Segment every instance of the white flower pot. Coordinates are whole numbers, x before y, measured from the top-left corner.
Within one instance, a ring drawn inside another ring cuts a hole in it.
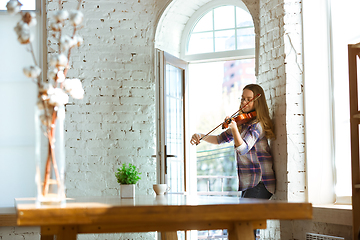
[[[120,194],[121,198],[135,198],[135,184],[131,184],[125,185],[127,184],[121,184],[120,187]]]

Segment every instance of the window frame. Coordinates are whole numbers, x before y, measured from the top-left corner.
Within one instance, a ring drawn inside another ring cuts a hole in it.
[[[35,2],[35,10],[24,10],[24,12],[31,12],[40,13],[41,11],[42,1],[44,0],[31,0]],[[5,9],[0,9],[0,14],[7,14],[7,10]],[[21,2],[21,1],[22,0],[18,1]],[[29,0],[25,0],[27,1]],[[5,6],[6,8],[6,5]]]
[[[244,49],[225,51],[219,52],[215,52],[196,54],[186,54],[186,47],[188,39],[192,29],[199,19],[211,10],[218,7],[231,5],[237,7],[241,8],[247,12],[251,15],[245,4],[241,1],[237,0],[214,0],[204,5],[197,10],[189,19],[186,24],[181,36],[180,49],[180,56],[179,58],[185,61],[189,64],[198,63],[217,61],[225,61],[249,59],[255,59],[255,67],[254,69],[256,77],[257,68],[256,57],[255,49],[257,45],[256,34],[255,30],[255,48],[250,49]],[[185,155],[188,160],[186,162],[186,175],[187,183],[197,181],[196,174],[194,175],[192,169],[196,169],[196,161],[193,161],[192,156],[196,155],[194,151],[196,149],[191,147],[189,142],[187,140],[185,148],[186,148]],[[186,131],[188,134],[192,133],[192,128],[189,123],[189,106],[185,104],[185,124],[187,127]],[[189,193],[196,194],[197,189],[196,185],[186,185],[186,189]],[[186,86],[184,90],[186,95],[188,95],[188,89]],[[255,29],[255,22],[253,21],[254,31]]]
[[[247,12],[251,15],[245,4],[241,1],[231,0],[223,1],[219,0],[215,0],[208,3],[203,6],[196,11],[190,18],[186,24],[183,32],[181,37],[180,48],[180,58],[184,60],[192,63],[199,62],[203,62],[215,60],[234,60],[250,58],[255,58],[255,48],[234,50],[226,51],[205,53],[195,54],[186,54],[186,47],[191,31],[193,27],[201,17],[203,17],[206,13],[214,8],[230,5],[241,8]],[[255,22],[254,25],[255,28]],[[256,45],[256,39],[255,42]]]

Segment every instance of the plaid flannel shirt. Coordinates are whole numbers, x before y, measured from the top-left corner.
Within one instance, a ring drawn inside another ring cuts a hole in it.
[[[266,137],[260,122],[251,122],[242,126],[241,136],[243,140],[243,143],[235,149],[237,162],[237,168],[239,180],[239,191],[243,191],[247,189],[255,187],[261,180],[269,192],[274,193],[276,184],[275,175],[273,168],[273,159],[270,152],[270,148]],[[230,128],[217,136],[217,140],[219,144],[232,141],[234,139]]]

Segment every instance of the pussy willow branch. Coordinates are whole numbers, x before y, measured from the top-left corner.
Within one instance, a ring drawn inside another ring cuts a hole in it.
[[[79,0],[77,8],[77,10],[79,10],[82,2],[82,0]]]
[[[67,65],[64,70],[64,74],[65,78],[66,78],[69,67],[70,58],[71,54],[71,51],[72,47],[70,47],[68,51],[68,53],[67,57],[68,61]],[[73,33],[71,38],[74,39],[74,37],[76,33],[77,29],[75,25],[74,28]],[[79,0],[78,3],[77,10],[79,10],[82,2],[82,0]],[[61,37],[61,32],[60,30],[60,34],[59,41]],[[61,49],[59,46],[59,51],[61,51]],[[59,4],[61,4],[61,1],[59,1]]]
[[[39,67],[40,67],[37,62],[34,51],[33,45],[31,41],[28,44],[30,49],[29,50],[32,56],[34,64]],[[42,101],[43,106],[45,113],[45,121],[48,123],[50,119],[49,118],[47,114],[46,107],[47,107],[44,101]],[[38,75],[36,83],[38,87],[38,89],[40,89],[44,86],[41,85],[41,77],[39,76]],[[48,124],[46,124],[47,128],[46,132],[49,132],[49,129]],[[21,11],[20,13],[23,18],[24,14],[24,13]],[[40,97],[39,95],[38,98]]]
[[[56,160],[55,157],[55,146],[54,137],[56,124],[55,123],[57,118],[57,114],[55,110],[53,111],[52,120],[47,132],[48,134],[49,147],[48,156],[46,163],[46,169],[43,188],[43,193],[44,197],[48,192],[48,189],[50,177],[50,168],[47,166],[50,166],[50,161],[51,161],[54,169],[56,180],[57,186],[58,184],[58,189],[60,189],[60,178]],[[68,58],[67,56],[68,62],[64,72],[65,79],[66,77],[69,66],[70,57],[71,53],[71,47],[68,51]],[[58,41],[60,44],[60,40],[62,35],[62,30],[60,30]],[[72,38],[74,38],[77,29],[74,25],[74,29]],[[47,115],[45,105],[44,106],[46,118],[46,123],[48,126]],[[55,81],[54,87],[56,87],[58,79],[58,76],[56,76]],[[59,8],[62,9],[62,2],[63,1],[59,0]],[[79,10],[82,0],[79,0],[78,8]],[[61,53],[61,47],[59,43],[59,53]]]
[[[68,63],[64,71],[64,75],[66,78],[69,67],[69,63],[71,54],[71,50],[72,48],[73,47],[69,48],[68,53],[68,57],[67,55],[68,61]],[[76,33],[77,29],[75,25],[74,27],[73,34],[71,38],[74,39],[74,37]],[[78,3],[77,10],[79,10],[82,2],[82,0],[79,0]]]
[[[71,54],[71,50],[72,48],[73,47],[69,48],[68,53],[68,57],[67,55],[68,61],[68,63],[64,71],[64,76],[66,77],[69,67],[69,63]],[[74,28],[72,38],[73,39],[75,35],[77,29],[75,25]],[[79,2],[81,2],[80,0]]]
[[[32,43],[30,40],[29,43],[28,43],[30,47],[30,48],[29,52],[30,51],[35,65],[38,66],[34,52],[33,48]],[[22,18],[23,18],[25,14],[24,15],[23,11],[20,11],[20,14]]]
[[[35,65],[38,66],[34,52],[32,42],[29,43],[30,47],[30,51],[32,55],[33,59]]]

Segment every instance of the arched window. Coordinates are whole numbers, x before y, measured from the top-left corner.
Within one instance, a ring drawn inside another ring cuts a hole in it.
[[[255,37],[254,24],[251,16],[245,5],[241,2],[236,2],[236,5],[224,4],[224,1],[214,1],[199,9],[190,19],[186,25],[183,33],[181,51],[181,58],[187,61],[194,61],[210,59],[229,58],[233,57],[240,58],[248,58],[254,57],[255,49]]]
[[[231,115],[238,110],[243,87],[248,84],[256,82],[255,69],[255,50],[256,40],[255,27],[250,12],[241,0],[213,0],[195,10],[186,10],[186,5],[179,7],[179,1],[168,9],[161,19],[157,31],[156,44],[159,49],[158,60],[160,68],[156,68],[159,85],[159,95],[158,99],[159,111],[159,132],[163,131],[163,135],[158,134],[158,151],[167,148],[163,161],[160,155],[158,160],[168,164],[159,164],[167,168],[160,172],[160,178],[171,186],[172,192],[183,191],[200,194],[217,194],[221,191],[223,195],[239,195],[236,168],[236,162],[234,158],[233,143],[219,145],[203,143],[197,147],[190,145],[188,137],[196,132],[205,134],[222,122],[225,117]],[[165,90],[177,84],[182,94],[179,104],[175,104],[174,97],[167,94]],[[182,73],[171,79],[170,73],[174,66]],[[180,129],[185,131],[176,132],[175,122],[184,123]],[[220,134],[224,129],[218,128],[210,134]],[[186,67],[177,66],[176,62],[183,62]],[[167,51],[175,56],[164,54],[161,50]],[[164,159],[166,155],[177,156]],[[176,136],[174,141],[170,141],[171,136]],[[255,7],[250,10],[258,11]],[[165,122],[170,118],[172,122]],[[162,126],[171,126],[163,129]],[[179,39],[180,45],[176,45]]]

